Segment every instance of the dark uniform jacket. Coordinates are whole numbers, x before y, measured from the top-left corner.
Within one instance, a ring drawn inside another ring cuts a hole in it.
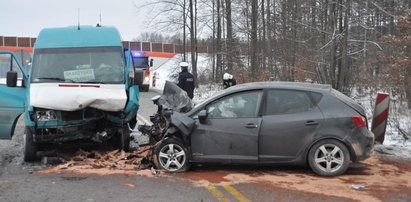
[[[233,79],[223,79],[223,88],[225,89],[230,87],[236,85],[236,81],[235,78],[231,78]]]
[[[195,89],[194,76],[190,73],[187,71],[189,70],[184,70],[179,74],[178,85],[179,87],[187,92],[187,95],[192,99],[194,95],[193,96],[194,87]]]

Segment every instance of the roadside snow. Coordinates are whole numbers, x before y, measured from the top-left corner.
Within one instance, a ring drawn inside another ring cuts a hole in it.
[[[153,87],[151,82],[151,88],[155,89],[162,92],[165,84],[167,80],[169,81],[178,82],[178,77],[180,70],[179,64],[182,60],[182,55],[177,55],[166,62],[156,69],[152,70],[152,75],[156,73],[156,85]],[[220,85],[213,83],[208,84],[200,85],[198,89],[197,87],[194,92],[194,100],[193,98],[194,103],[198,103],[212,95],[222,89],[222,85]],[[198,76],[205,75],[209,75],[211,72],[211,66],[212,64],[207,54],[198,54]],[[192,72],[191,66],[190,64],[189,71]],[[190,63],[190,56],[189,59],[189,65]]]

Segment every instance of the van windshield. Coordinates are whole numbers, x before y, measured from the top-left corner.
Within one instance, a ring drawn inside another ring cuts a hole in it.
[[[121,47],[87,47],[83,48],[54,48],[36,49],[34,55],[33,60],[31,81],[34,83],[54,82],[77,83],[106,83],[113,84],[124,83],[124,61]]]

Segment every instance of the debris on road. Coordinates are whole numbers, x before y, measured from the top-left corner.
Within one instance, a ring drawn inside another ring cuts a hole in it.
[[[152,168],[152,163],[153,145],[150,146],[144,146],[132,152],[125,152],[121,150],[107,151],[85,151],[81,149],[72,155],[65,153],[59,153],[57,157],[45,157],[46,161],[52,160],[57,163],[57,159],[62,159],[66,161],[54,166],[37,172],[45,174],[58,173],[65,173],[69,172],[78,173],[107,175],[120,173],[129,174],[137,174],[132,171],[138,171],[147,170],[146,172],[151,176],[155,176],[160,173]],[[52,164],[51,162],[46,164]]]
[[[365,185],[358,184],[354,184],[350,186],[353,187],[351,188],[358,190],[363,189],[368,187]]]

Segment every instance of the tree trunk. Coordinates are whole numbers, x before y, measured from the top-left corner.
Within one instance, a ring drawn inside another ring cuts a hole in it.
[[[406,66],[405,69],[406,73],[405,88],[405,92],[407,100],[408,105],[408,109],[411,110],[411,66]],[[406,49],[406,55],[409,57],[407,58],[411,58],[411,47],[409,44]]]
[[[217,28],[216,51],[217,56],[216,61],[216,74],[217,80],[223,79],[222,78],[222,60],[221,53],[222,49],[221,44],[222,33],[221,20],[221,7],[220,0],[217,0],[216,4],[217,8]]]
[[[187,61],[186,54],[186,0],[184,0],[183,7],[183,61]]]
[[[258,61],[258,55],[257,45],[258,41],[257,36],[257,31],[258,5],[258,1],[256,0],[251,0],[251,11],[252,9],[251,18],[251,37],[250,41],[251,45],[250,51],[251,61],[251,75],[254,80],[258,74],[258,70],[259,66]]]
[[[227,67],[229,72],[232,73],[233,66],[234,50],[233,36],[232,27],[231,8],[231,0],[225,0],[226,5],[226,9],[227,33],[227,44],[226,48],[227,52]]]
[[[189,1],[190,19],[190,30],[191,48],[191,55],[192,71],[194,78],[196,86],[198,86],[197,63],[196,58],[196,38],[195,33],[196,35],[195,27],[194,23],[195,25],[194,11],[194,7],[193,0],[191,0]]]

